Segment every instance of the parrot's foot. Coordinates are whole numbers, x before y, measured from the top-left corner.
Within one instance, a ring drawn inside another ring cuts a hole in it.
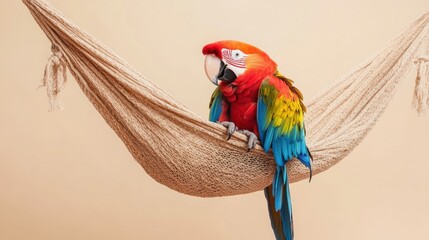
[[[237,131],[247,136],[248,138],[248,147],[247,151],[248,153],[251,149],[255,148],[255,147],[258,139],[256,135],[256,134],[250,131],[246,130],[239,130]]]
[[[223,121],[224,122],[219,122],[221,125],[227,128],[227,139],[225,140],[229,140],[235,131],[237,131],[237,127],[236,126],[233,122]]]

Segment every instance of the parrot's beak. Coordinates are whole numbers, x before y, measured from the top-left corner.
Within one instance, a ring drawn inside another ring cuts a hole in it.
[[[220,68],[219,66],[221,65],[222,61],[214,55],[212,54],[207,54],[205,60],[205,72],[207,76],[213,84],[218,85],[218,79],[217,77],[220,70]]]
[[[237,75],[230,69],[227,66],[224,62],[214,55],[212,54],[208,54],[207,56],[206,54],[205,65],[205,71],[207,76],[213,84],[218,85],[220,80],[228,84],[233,82],[237,77]]]

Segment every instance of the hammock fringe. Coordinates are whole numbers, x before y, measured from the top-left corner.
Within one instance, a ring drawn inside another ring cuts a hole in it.
[[[49,102],[49,106],[48,111],[52,112],[53,111],[60,111],[64,109],[64,106],[61,101],[58,94],[64,88],[67,81],[67,77],[66,72],[67,66],[66,62],[59,49],[56,45],[52,44],[51,50],[52,54],[47,63],[45,67],[44,75],[42,80],[42,84],[37,88],[43,87],[47,87],[47,94]]]
[[[64,17],[44,0],[23,0],[36,21],[54,45],[58,48],[48,62],[45,73],[44,83],[52,82],[53,86],[47,93],[58,93],[65,82],[65,73],[66,65],[85,94],[97,110],[124,143],[132,155],[150,176],[160,183],[179,192],[199,197],[213,197],[243,194],[258,191],[271,184],[275,168],[272,154],[266,154],[259,145],[249,153],[245,153],[246,137],[241,134],[235,134],[229,141],[225,141],[225,129],[198,116],[142,76],[110,50]],[[308,145],[313,155],[312,169],[314,174],[325,171],[346,157],[365,137],[385,110],[397,89],[399,83],[410,69],[419,49],[427,39],[429,28],[429,13],[426,13],[414,22],[383,49],[363,64],[307,102],[306,128]],[[428,108],[428,77],[427,57],[422,57],[417,60],[419,68],[415,91],[414,103],[420,113]],[[292,183],[309,177],[308,169],[296,160],[288,162],[288,175]]]
[[[426,114],[428,110],[429,106],[429,38],[426,39],[427,44],[422,46],[424,56],[417,58],[414,62],[417,66],[417,71],[416,82],[413,100],[413,106],[417,111],[421,115]]]

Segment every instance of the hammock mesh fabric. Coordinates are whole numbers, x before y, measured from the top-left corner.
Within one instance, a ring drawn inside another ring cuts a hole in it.
[[[158,182],[182,193],[197,196],[208,197],[234,195],[258,191],[271,184],[275,168],[272,154],[266,154],[259,146],[251,152],[246,153],[246,136],[236,133],[229,141],[225,141],[226,132],[224,127],[209,122],[204,118],[198,116],[143,77],[134,69],[95,39],[81,30],[47,3],[40,0],[23,0],[39,25],[53,44],[54,55],[50,59],[45,72],[45,82],[63,81],[64,62],[85,94],[110,126],[122,140],[133,156],[149,175]],[[419,51],[420,46],[427,40],[429,25],[429,12],[417,20],[376,55],[331,86],[307,103],[306,123],[308,144],[314,158],[312,165],[315,174],[326,170],[341,160],[358,145],[370,130],[387,106],[400,81],[409,70]],[[419,68],[414,101],[419,112],[425,111],[428,103],[428,73],[426,65],[427,57],[418,58]],[[295,159],[288,163],[289,178],[293,182],[310,177],[307,169]]]

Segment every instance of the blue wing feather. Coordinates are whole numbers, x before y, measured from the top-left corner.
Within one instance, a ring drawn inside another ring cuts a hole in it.
[[[262,98],[258,98],[257,109],[257,120],[259,133],[261,142],[264,142],[265,140],[265,131],[261,131],[262,127],[263,129],[262,125],[265,121],[265,117],[267,114],[267,107],[264,103]]]
[[[214,122],[220,121],[219,120],[220,116],[222,112],[222,94],[219,89],[220,88],[216,88],[212,95],[211,100],[209,106],[210,110],[209,115],[209,121]]]

